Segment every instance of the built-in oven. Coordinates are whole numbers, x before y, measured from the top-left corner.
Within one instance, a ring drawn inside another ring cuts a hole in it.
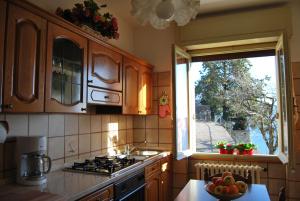
[[[142,169],[123,178],[114,185],[115,200],[118,201],[143,201],[145,197],[145,183],[144,170]]]

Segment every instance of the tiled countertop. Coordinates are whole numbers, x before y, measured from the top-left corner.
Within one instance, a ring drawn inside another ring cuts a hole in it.
[[[5,201],[12,200],[12,195],[15,201],[15,197],[19,192],[34,191],[39,195],[33,199],[27,199],[23,197],[18,200],[30,201],[29,200],[36,201],[41,200],[45,201],[68,200],[75,200],[80,198],[113,183],[123,177],[140,169],[161,158],[170,154],[170,152],[163,152],[160,154],[149,158],[145,160],[139,165],[119,175],[114,177],[98,175],[79,173],[67,172],[60,170],[52,172],[47,175],[48,181],[46,185],[38,187],[24,186],[19,185],[15,184],[6,185],[0,188],[0,200]],[[47,192],[50,196],[47,200],[44,195],[39,192]],[[7,189],[10,189],[9,193],[7,193]],[[42,196],[40,200],[38,196]]]

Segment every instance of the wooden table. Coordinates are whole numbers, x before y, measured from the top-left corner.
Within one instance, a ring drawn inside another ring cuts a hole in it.
[[[219,200],[212,196],[204,190],[205,181],[201,180],[190,180],[176,198],[175,201],[214,201]],[[265,185],[257,184],[252,184],[248,185],[248,192],[244,195],[238,199],[234,200],[235,201],[270,201],[270,198],[267,190]]]

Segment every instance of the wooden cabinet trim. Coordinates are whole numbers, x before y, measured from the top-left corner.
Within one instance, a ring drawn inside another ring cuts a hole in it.
[[[96,37],[95,37],[86,31],[77,26],[73,24],[54,14],[44,10],[44,9],[40,8],[33,4],[29,2],[27,2],[23,0],[8,0],[8,2],[17,5],[46,19],[50,22],[52,23],[60,26],[84,37],[100,44],[105,47],[107,47],[114,51],[119,53],[133,60],[141,65],[143,65],[147,66],[152,69],[153,67],[151,64],[144,60],[139,58],[134,55],[119,48],[113,45],[109,44],[102,40]]]
[[[89,86],[91,86],[118,91],[122,91],[122,67],[123,65],[122,60],[122,56],[121,54],[99,44],[93,41],[89,41],[89,59],[88,80]],[[104,65],[100,67],[94,65],[95,64],[97,57],[102,59],[102,63],[97,65]],[[96,71],[100,71],[99,73]]]
[[[160,162],[159,160],[145,167],[145,179],[147,179],[153,175],[158,173],[159,175],[160,171]]]
[[[6,14],[7,3],[3,0],[0,0],[0,44],[3,44],[1,47],[0,45],[0,113],[2,110],[2,106],[3,86],[3,82],[4,78],[3,74],[4,66],[4,41],[5,36]]]
[[[44,112],[44,90],[45,68],[46,26],[46,20],[28,11],[10,4],[8,10],[7,28],[6,43],[6,50],[5,73],[4,80],[5,84],[4,89],[4,97],[3,104],[12,107],[6,107],[5,112]]]
[[[81,36],[61,27],[51,23],[48,23],[48,32],[47,47],[47,51],[46,82],[46,91],[45,112],[54,112],[75,113],[86,113],[87,101],[87,96],[86,98],[87,90],[87,39]],[[82,102],[78,103],[74,105],[65,105],[61,104],[57,101],[51,98],[52,78],[52,57],[53,41],[57,38],[65,38],[70,40],[76,43],[79,47],[83,49],[83,67],[82,74],[83,72],[82,81]]]

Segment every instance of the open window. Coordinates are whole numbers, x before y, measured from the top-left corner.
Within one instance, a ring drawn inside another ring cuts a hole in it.
[[[263,109],[270,108],[268,116],[272,116],[274,127],[269,126],[269,131],[276,129],[276,135],[266,134],[260,137],[265,140],[265,144],[273,143],[272,151],[273,155],[277,155],[283,163],[287,163],[293,157],[291,152],[292,148],[291,138],[292,132],[292,109],[291,78],[290,67],[288,63],[287,50],[284,48],[285,44],[283,34],[282,36],[254,39],[250,39],[225,43],[223,42],[222,47],[212,48],[213,45],[202,45],[203,49],[196,49],[195,46],[186,48],[190,51],[185,51],[177,46],[174,46],[173,57],[173,67],[172,71],[173,81],[174,125],[176,136],[176,141],[175,143],[177,160],[197,152],[202,152],[198,145],[198,130],[199,110],[201,118],[216,122],[221,119],[216,115],[211,115],[212,110],[209,101],[201,105],[200,110],[195,102],[199,99],[199,94],[195,92],[195,80],[199,71],[194,71],[192,66],[197,59],[204,58],[208,61],[209,59],[219,57],[219,64],[226,60],[228,66],[233,63],[248,62],[247,58],[253,58],[258,57],[265,62],[267,60],[273,60],[272,64],[274,69],[272,71],[274,80],[273,85],[277,93],[273,99],[262,93],[264,83],[262,78],[251,78],[248,74],[248,77],[241,74],[237,74],[236,78],[240,79],[242,76],[246,79],[257,80],[249,85],[244,85],[244,79],[238,83],[234,83],[236,88],[240,88],[240,91],[247,91],[248,86],[256,87],[261,90],[259,98],[252,98],[246,103],[251,106],[251,102],[261,102],[255,107],[259,113],[259,106]],[[227,117],[230,112],[230,120],[221,125],[232,129],[234,126],[239,129],[241,125],[249,115],[255,111],[238,110],[243,112],[238,112],[234,110],[227,111]],[[227,91],[220,93],[215,93],[218,100],[228,101],[228,97],[233,99],[230,104],[237,106],[243,99],[234,99],[235,97],[241,97],[246,95],[235,91],[226,89]],[[209,79],[218,82],[217,76],[212,73]],[[225,116],[226,105],[224,104],[221,113]],[[236,74],[240,70],[236,70],[231,73]],[[274,140],[269,140],[270,136],[274,136]],[[237,144],[239,141],[235,139],[233,143]],[[209,86],[199,85],[204,88]],[[211,136],[207,139],[212,141]],[[260,128],[262,132],[265,127]],[[267,118],[265,122],[271,120]],[[265,153],[256,153],[260,155]],[[259,70],[255,70],[260,74]],[[256,118],[260,117],[257,114]],[[211,63],[206,65],[213,65]],[[248,67],[252,65],[251,62]],[[242,72],[247,74],[249,72]]]

